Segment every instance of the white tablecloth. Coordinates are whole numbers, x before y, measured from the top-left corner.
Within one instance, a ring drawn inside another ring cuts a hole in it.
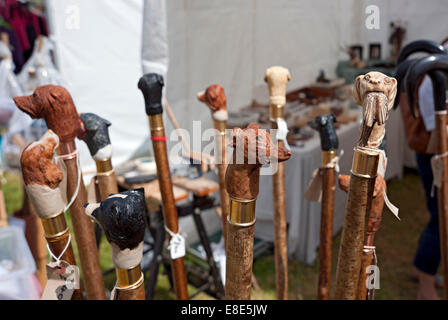
[[[303,198],[306,188],[314,170],[321,165],[321,151],[319,139],[317,133],[313,139],[309,140],[303,148],[292,147],[292,157],[285,165],[286,210],[288,225],[288,249],[290,258],[312,264],[318,254],[320,227],[320,203],[309,202]],[[387,144],[388,166],[386,176],[387,180],[394,177],[401,178],[404,165],[413,167],[415,163],[413,152],[408,149],[404,134],[403,126],[399,109],[391,112],[387,125]],[[270,241],[274,239],[272,184],[272,176],[262,176],[260,180],[260,191],[256,206],[256,215],[257,219],[255,231],[257,237]],[[342,126],[338,131],[340,148],[345,152],[340,162],[341,173],[348,174],[351,168],[354,147],[359,137],[359,122]],[[336,187],[334,214],[334,234],[338,233],[342,228],[345,212],[346,194]]]

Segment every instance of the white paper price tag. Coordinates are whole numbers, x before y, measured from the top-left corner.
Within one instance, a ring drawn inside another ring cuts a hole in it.
[[[168,248],[170,251],[170,255],[172,260],[173,260],[184,257],[186,252],[185,247],[185,240],[181,235],[177,234],[176,234],[171,238],[170,243]]]

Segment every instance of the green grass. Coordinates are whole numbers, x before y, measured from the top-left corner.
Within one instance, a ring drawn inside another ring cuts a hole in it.
[[[388,183],[388,194],[391,201],[400,208],[401,221],[397,220],[386,208],[384,212],[381,227],[376,236],[377,253],[381,275],[380,289],[375,292],[375,299],[415,299],[416,295],[417,285],[412,279],[412,264],[419,237],[429,218],[426,208],[423,190],[418,176],[413,172],[405,174],[403,180],[394,180]],[[315,299],[317,291],[318,271],[317,261],[310,267],[301,262],[289,260],[289,299]],[[252,299],[275,299],[275,269],[273,255],[269,255],[259,258],[254,265],[254,273],[259,283],[261,290],[252,292]],[[3,186],[8,214],[21,208],[23,196],[20,175],[12,173],[6,173],[7,182]],[[160,274],[157,285],[156,299],[176,299],[170,287],[169,281],[166,275],[162,274],[163,268],[160,268]],[[106,270],[112,267],[111,250],[104,236],[100,248],[100,257],[102,269]],[[333,241],[333,270],[332,281],[334,286],[337,256],[340,240],[340,233]],[[104,278],[106,287],[111,290],[115,283],[115,272]],[[207,294],[199,294],[195,299],[212,299]],[[76,242],[72,241],[76,256],[77,254]],[[193,293],[195,289],[189,285],[189,294]],[[72,225],[68,212],[66,216],[70,226]]]

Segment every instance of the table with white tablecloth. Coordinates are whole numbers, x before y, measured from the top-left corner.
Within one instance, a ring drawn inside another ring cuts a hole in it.
[[[286,213],[288,224],[288,252],[291,259],[299,260],[312,265],[317,256],[320,236],[320,203],[305,201],[304,194],[314,170],[321,165],[321,150],[319,137],[317,133],[312,139],[308,140],[303,148],[292,147],[292,157],[285,164]],[[387,125],[387,149],[388,163],[386,179],[395,178],[401,178],[404,166],[415,166],[414,154],[407,147],[400,111],[400,110],[391,111]],[[272,175],[261,176],[260,183],[260,191],[256,206],[256,215],[257,219],[255,232],[257,237],[273,242],[274,237]],[[359,121],[341,126],[337,131],[341,151],[345,152],[339,163],[341,173],[349,174],[351,167],[354,147],[359,137]],[[334,235],[341,231],[344,219],[346,200],[346,194],[336,187],[334,210]]]

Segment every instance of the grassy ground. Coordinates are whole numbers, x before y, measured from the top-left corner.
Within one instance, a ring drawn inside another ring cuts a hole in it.
[[[426,210],[423,190],[417,175],[412,172],[407,172],[402,180],[394,180],[389,182],[388,187],[389,198],[400,210],[401,221],[398,221],[388,210],[384,212],[381,228],[377,233],[376,239],[377,253],[381,275],[380,289],[376,291],[376,299],[415,299],[417,286],[416,282],[412,280],[412,262],[420,234],[428,221],[429,215]],[[312,266],[308,266],[300,262],[294,261],[289,261],[289,299],[315,299],[317,290],[317,262]],[[262,290],[252,292],[253,299],[275,299],[275,271],[273,255],[267,255],[257,260],[254,266],[254,273]],[[6,175],[7,182],[3,185],[8,213],[21,208],[23,194],[20,183],[20,177],[16,174],[10,173]],[[161,271],[157,288],[156,299],[174,299],[167,277]],[[104,271],[112,267],[110,247],[103,238],[100,253],[101,264]],[[336,256],[339,248],[340,234],[334,239],[333,252],[333,284],[335,278]],[[115,281],[115,274],[111,273],[105,280],[106,287],[111,290]],[[195,299],[211,299],[207,294],[200,294]],[[194,288],[189,287],[190,294],[194,292]]]

